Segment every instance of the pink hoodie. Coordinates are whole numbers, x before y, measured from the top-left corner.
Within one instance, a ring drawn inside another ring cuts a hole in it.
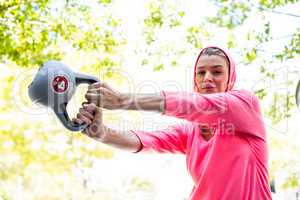
[[[187,120],[190,122],[169,127],[168,129],[153,132],[141,131],[132,131],[138,136],[142,143],[143,147],[142,151],[148,151],[180,153],[186,154],[186,160],[187,168],[194,182],[194,186],[190,196],[190,200],[267,200],[271,199],[271,194],[268,181],[268,153],[265,128],[260,109],[259,103],[257,98],[249,92],[244,90],[233,90],[233,88],[236,76],[235,71],[235,65],[231,57],[223,50],[229,59],[230,67],[230,72],[227,91],[223,93],[205,94],[199,94],[195,86],[195,93],[179,92],[163,92],[165,99],[165,115]],[[201,126],[210,127],[213,131],[213,137],[207,141],[201,136]],[[195,66],[195,75],[197,65],[198,57]]]

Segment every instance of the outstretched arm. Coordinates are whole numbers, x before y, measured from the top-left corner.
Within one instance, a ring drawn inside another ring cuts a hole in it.
[[[86,95],[86,99],[104,108],[111,109],[143,110],[148,111],[154,111],[162,113],[166,115],[210,126],[222,126],[229,127],[231,132],[236,132],[235,131],[261,137],[264,134],[265,130],[257,98],[246,91],[231,91],[223,93],[204,94],[183,92],[163,92],[155,94],[123,94],[114,90],[104,83],[97,83],[90,86],[88,93]]]
[[[139,110],[159,112],[164,112],[164,96],[162,93],[146,94],[129,94],[121,93],[113,89],[105,83],[99,82],[89,86],[89,90],[85,96],[89,103],[93,103],[100,107],[113,110],[114,109],[135,110]]]
[[[145,151],[152,150],[157,152],[186,153],[187,143],[187,133],[191,133],[191,126],[182,124],[171,126],[166,129],[151,132],[151,131],[132,130],[130,131],[121,131],[109,128],[103,125],[101,108],[98,107],[94,104],[83,105],[83,108],[80,108],[77,118],[74,118],[73,121],[80,124],[85,123],[89,125],[83,132],[86,135],[98,141],[103,143],[123,150],[127,150],[133,152],[137,152],[143,149]]]
[[[76,118],[73,119],[73,121],[80,124],[85,123],[89,125],[82,133],[83,133],[91,138],[101,142],[108,145],[124,150],[135,152],[139,151],[142,147],[142,144],[139,138],[136,134],[130,131],[121,131],[112,129],[107,127],[103,124],[102,115],[102,110],[94,104],[90,104],[86,105],[83,105],[83,108],[80,108]]]

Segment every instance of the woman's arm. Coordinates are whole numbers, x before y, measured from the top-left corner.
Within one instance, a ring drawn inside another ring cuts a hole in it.
[[[104,108],[113,110],[113,109],[136,110],[152,111],[159,112],[164,112],[164,96],[162,93],[148,94],[129,94],[121,93],[109,87],[106,83],[102,83],[98,82],[89,86],[89,90],[85,96],[89,103],[93,103],[99,106]]]
[[[85,123],[89,125],[83,132],[83,133],[91,138],[103,143],[120,149],[129,151],[134,152],[138,152],[142,148],[142,144],[138,136],[134,133],[130,131],[123,131],[115,130],[107,127],[103,124],[102,115],[102,109],[93,104],[89,104],[82,107],[79,111],[76,118],[73,119],[73,121],[80,124]]]
[[[129,110],[137,110],[152,111],[162,113],[164,112],[165,103],[164,96],[162,93],[156,93],[152,94],[124,94],[123,98],[122,105],[121,107],[126,109]]]
[[[151,131],[134,130],[128,131],[121,131],[109,128],[103,125],[102,120],[102,115],[101,108],[97,107],[93,104],[89,104],[82,107],[79,111],[76,118],[72,120],[78,124],[85,123],[89,125],[83,132],[83,133],[92,138],[98,141],[103,143],[123,150],[127,150],[133,152],[138,152],[143,149],[145,151],[152,150],[157,152],[186,153],[187,149],[187,138],[188,133],[192,133],[192,128],[191,124],[179,124],[171,126],[163,130]]]
[[[264,140],[266,132],[261,112],[258,98],[245,90],[235,90],[222,93],[204,94],[181,92],[164,92],[165,98],[165,103],[164,114],[170,116],[183,119],[211,127],[215,127],[223,134],[235,134],[250,135],[258,137]]]
[[[104,83],[97,83],[90,86],[89,90],[86,97],[89,102],[93,102],[102,107],[110,109],[118,109],[156,111],[166,115],[198,123],[201,125],[209,126],[211,127],[216,126],[227,132],[233,133],[238,132],[259,136],[264,135],[265,129],[259,105],[258,99],[249,92],[242,90],[238,90],[221,93],[205,94],[182,92],[163,92],[155,94],[122,94],[110,88]]]
[[[100,141],[103,143],[117,148],[122,150],[126,150],[132,152],[137,152],[141,150],[142,146],[141,142],[139,138],[137,135],[130,131],[122,131],[114,129],[106,128],[105,133],[105,137]]]

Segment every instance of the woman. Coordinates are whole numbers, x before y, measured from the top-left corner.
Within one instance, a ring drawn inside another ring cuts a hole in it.
[[[196,61],[194,72],[194,93],[180,92],[170,92],[164,91],[159,94],[122,94],[101,83],[97,83],[89,87],[86,97],[89,104],[85,104],[79,111],[75,122],[80,123],[84,122],[91,125],[83,132],[89,136],[104,143],[135,152],[153,150],[157,152],[163,152],[182,153],[186,155],[187,168],[194,182],[194,187],[190,195],[190,200],[260,200],[271,199],[271,194],[268,183],[268,156],[266,134],[258,100],[253,94],[244,90],[233,90],[236,77],[234,62],[225,51],[217,47],[205,47],[200,53]],[[103,125],[101,109],[97,106],[108,109],[126,109],[156,111],[166,115],[188,120],[188,123],[172,126],[167,129],[152,132],[132,130],[127,132],[109,129]]]

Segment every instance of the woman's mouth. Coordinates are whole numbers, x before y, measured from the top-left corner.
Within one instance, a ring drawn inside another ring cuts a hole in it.
[[[202,86],[202,89],[208,90],[212,90],[216,88],[215,85],[211,84],[206,84]]]
[[[207,90],[216,88],[214,87],[205,87],[202,89],[207,89]]]

